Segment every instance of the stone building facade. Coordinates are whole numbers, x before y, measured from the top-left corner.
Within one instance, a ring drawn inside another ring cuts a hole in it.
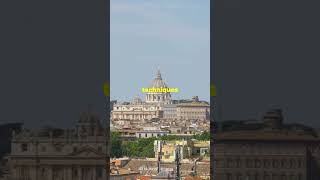
[[[150,104],[143,102],[139,101],[135,102],[135,101],[129,104],[115,104],[111,113],[112,120],[116,121],[118,120],[122,120],[124,119],[132,121],[142,121],[146,119],[149,119],[162,117],[162,107],[157,104]],[[138,99],[137,97],[136,100]]]
[[[131,102],[118,102],[113,104],[113,108],[111,112],[111,121],[116,123],[123,120],[127,120],[131,122],[142,122],[146,120],[156,119],[181,120],[209,120],[210,116],[210,105],[207,103],[199,101],[198,96],[193,97],[191,103],[173,103],[170,92],[148,92],[145,97],[145,101],[137,97]],[[149,88],[169,88],[165,82],[162,78],[160,71],[158,71],[153,81]]]
[[[210,105],[206,103],[202,102],[199,101],[198,96],[196,96],[192,98],[193,101],[189,103],[184,103],[165,105],[164,108],[164,118],[167,119],[187,120],[209,120],[210,116]]]
[[[49,128],[45,128],[31,131],[25,130],[17,134],[13,133],[12,140],[12,152],[7,156],[10,173],[8,180],[92,180],[105,180],[107,176],[106,165],[106,141],[105,130],[100,124],[98,117],[90,111],[89,111],[82,114],[80,119],[74,129],[65,130]]]
[[[120,103],[120,102],[113,105],[113,108],[111,114],[111,120],[117,120],[126,119],[134,121],[141,121],[147,119],[158,118],[162,118],[163,116],[163,105],[167,104],[171,104],[171,96],[170,92],[149,92],[146,94],[146,98],[144,102],[140,98],[136,97],[132,102],[128,103]],[[166,84],[162,78],[160,71],[158,71],[155,78],[152,82],[150,88],[168,88],[167,84]]]
[[[171,104],[172,103],[171,99],[171,95],[170,92],[148,92],[146,95],[146,102],[149,103]],[[151,86],[148,88],[169,88],[165,82],[162,78],[160,71],[158,70],[155,78],[152,82]]]
[[[168,135],[170,133],[167,131],[162,130],[158,129],[160,130],[143,130],[137,131],[135,135],[137,139],[138,138],[146,138],[159,137]]]
[[[319,173],[320,139],[313,133],[311,129],[301,125],[284,125],[282,115],[280,110],[275,110],[266,113],[261,123],[255,123],[251,121],[249,124],[241,124],[237,122],[223,124],[224,130],[218,129],[212,138],[213,144],[211,156],[212,163],[212,172],[214,180],[317,180],[320,178]],[[237,124],[242,129],[237,129]],[[228,126],[235,129],[226,128]]]
[[[214,145],[214,158],[213,162],[215,178],[217,180],[236,180],[240,179],[247,180],[245,179],[254,180],[308,180],[308,175],[307,168],[309,155],[308,154],[307,149],[304,143],[299,141],[277,141],[271,140],[263,142],[260,140],[234,140],[216,141]]]

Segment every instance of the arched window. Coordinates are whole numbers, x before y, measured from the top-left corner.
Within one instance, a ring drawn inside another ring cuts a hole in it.
[[[264,174],[263,180],[270,180],[270,176],[268,174]]]
[[[270,161],[267,159],[265,159],[264,162],[264,168],[269,168],[270,166]]]
[[[256,159],[255,160],[255,168],[260,168],[261,167],[261,163],[260,160]]]
[[[45,152],[46,150],[46,146],[41,146],[41,152]]]
[[[62,147],[60,146],[56,146],[55,148],[57,152],[61,152],[62,151]]]
[[[272,162],[273,168],[278,168],[279,167],[279,163],[278,160],[273,160]]]
[[[242,180],[243,178],[242,179],[242,175],[243,174],[239,173],[236,175],[236,180]]]
[[[241,160],[240,159],[236,159],[236,167],[239,168],[241,167]]]
[[[24,143],[25,144],[21,144],[21,151],[24,152],[28,151],[28,144]]]
[[[231,173],[227,173],[226,176],[226,180],[232,180],[232,174]]]
[[[46,176],[46,173],[45,168],[42,168],[41,171],[41,176],[44,177]]]
[[[302,160],[299,159],[298,162],[298,168],[301,168],[302,166]]]
[[[285,173],[284,175],[283,173],[280,177],[281,180],[287,180]]]

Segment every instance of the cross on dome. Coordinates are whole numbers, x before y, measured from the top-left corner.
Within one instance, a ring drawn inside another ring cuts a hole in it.
[[[157,71],[156,78],[161,80],[162,79],[161,74],[159,68]]]

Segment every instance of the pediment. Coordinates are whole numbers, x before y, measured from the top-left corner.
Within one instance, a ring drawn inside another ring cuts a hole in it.
[[[100,152],[93,148],[89,146],[84,146],[86,147],[83,147],[76,151],[69,154],[69,156],[82,157],[104,157],[105,155],[104,153]]]

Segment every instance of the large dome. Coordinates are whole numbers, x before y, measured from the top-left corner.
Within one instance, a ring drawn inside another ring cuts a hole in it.
[[[160,71],[158,69],[156,76],[156,77],[152,82],[152,84],[150,88],[166,88],[168,87],[164,81],[162,79]]]
[[[146,96],[146,102],[149,103],[159,103],[170,104],[171,102],[171,96],[170,92],[148,92]],[[153,80],[151,86],[148,88],[168,88],[167,84],[162,79],[160,71],[158,70],[156,74],[156,78]]]

